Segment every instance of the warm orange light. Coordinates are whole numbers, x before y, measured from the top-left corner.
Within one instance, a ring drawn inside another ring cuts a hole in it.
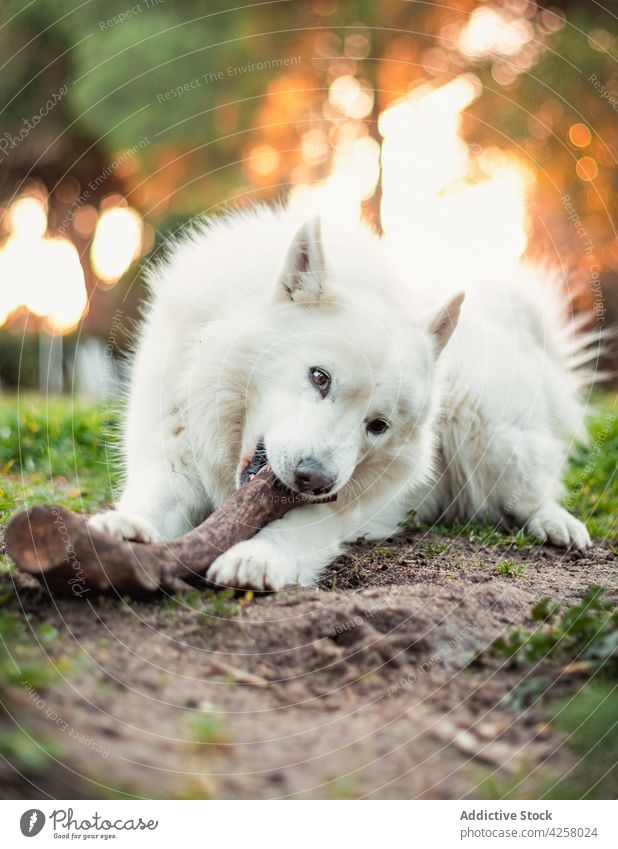
[[[306,215],[320,212],[334,218],[359,219],[362,203],[373,194],[382,164],[381,223],[391,250],[416,279],[457,281],[462,285],[480,275],[494,276],[496,267],[505,270],[518,266],[527,245],[529,223],[526,200],[534,178],[534,170],[519,156],[492,147],[473,154],[461,133],[462,112],[480,95],[483,86],[477,76],[468,72],[441,86],[420,85],[380,114],[377,125],[383,138],[381,149],[376,140],[361,132],[358,121],[339,121],[329,140],[333,147],[332,171],[325,181],[314,187],[304,182],[308,177],[303,171],[290,194],[290,203]],[[303,140],[309,154],[319,136],[309,136]]]
[[[574,146],[582,148],[587,146],[591,142],[592,137],[590,129],[584,123],[574,123],[569,130],[569,139]]]
[[[592,181],[598,176],[598,166],[595,159],[590,156],[584,156],[579,159],[576,164],[576,173],[580,179],[587,182]]]
[[[44,237],[47,227],[47,210],[44,201],[35,196],[25,196],[16,200],[9,209],[7,216],[11,232],[10,237],[0,250],[0,326],[19,306],[24,306],[33,314],[45,320],[50,327],[59,332],[66,332],[76,326],[87,305],[87,296],[83,271],[78,252],[74,245],[66,239]]]
[[[363,86],[355,77],[346,74],[336,78],[331,85],[329,91],[329,102],[337,109],[350,118],[360,120],[370,114],[373,104],[373,94],[368,88]]]
[[[421,86],[380,115],[379,127],[384,137],[382,149],[382,192],[381,217],[384,233],[393,251],[418,279],[457,280],[460,285],[481,275],[493,275],[497,267],[504,269],[517,266],[527,245],[528,225],[526,199],[534,174],[518,156],[490,147],[473,156],[461,133],[461,113],[481,92],[481,83],[475,75],[463,75],[440,87]]]
[[[332,169],[329,177],[319,185],[312,187],[302,184],[293,188],[290,194],[289,201],[292,207],[306,215],[327,212],[335,218],[358,220],[361,212],[361,202],[373,195],[379,176],[380,144],[368,136],[354,137],[351,132],[348,139],[343,132],[343,139],[334,152]]]
[[[280,154],[275,148],[267,144],[263,144],[252,148],[249,154],[249,168],[260,176],[266,176],[276,171],[280,163]]]

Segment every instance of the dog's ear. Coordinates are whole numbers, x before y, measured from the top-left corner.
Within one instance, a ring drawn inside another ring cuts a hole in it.
[[[460,292],[451,298],[446,304],[438,310],[430,320],[428,328],[429,332],[435,341],[435,351],[437,357],[445,347],[457,325],[459,319],[461,307],[465,296],[465,292]]]
[[[316,217],[305,222],[295,235],[288,250],[279,282],[279,290],[286,299],[299,303],[310,303],[319,301],[324,294],[325,272],[325,266],[321,234],[321,226],[320,219]]]

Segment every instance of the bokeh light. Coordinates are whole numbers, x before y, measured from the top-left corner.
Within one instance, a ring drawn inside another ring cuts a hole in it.
[[[598,175],[598,166],[596,160],[590,156],[584,156],[579,159],[576,164],[576,173],[580,179],[586,182],[593,181]]]
[[[592,138],[591,131],[585,124],[579,122],[572,125],[569,130],[569,140],[574,146],[582,148],[587,146],[590,142]]]
[[[513,57],[529,42],[534,38],[534,29],[530,22],[518,16],[508,17],[504,10],[489,5],[477,7],[471,14],[468,23],[461,29],[459,45],[464,55],[473,58],[478,58],[486,55],[496,54]]]
[[[87,306],[87,296],[83,271],[78,252],[74,245],[66,239],[45,237],[47,226],[47,211],[45,202],[40,197],[27,195],[17,199],[9,208],[7,218],[10,234],[0,251],[0,325],[4,324],[12,313],[24,306],[30,313],[42,319],[48,328],[61,333],[67,332],[77,325]]]
[[[278,169],[280,161],[280,154],[272,145],[266,144],[261,144],[251,149],[249,153],[248,165],[250,170],[261,176],[267,176],[273,173]]]
[[[90,255],[93,268],[98,277],[103,281],[110,284],[117,282],[128,269],[134,260],[139,257],[142,245],[142,219],[137,211],[129,207],[119,206],[106,210],[100,215],[96,227]]]
[[[371,111],[373,104],[373,94],[369,88],[362,85],[360,81],[351,75],[341,75],[334,80],[329,89],[329,103],[350,118],[359,120],[366,117]]]
[[[34,196],[25,196],[17,199],[10,207],[7,215],[8,227],[14,237],[32,239],[42,238],[47,230],[47,210],[42,200]]]

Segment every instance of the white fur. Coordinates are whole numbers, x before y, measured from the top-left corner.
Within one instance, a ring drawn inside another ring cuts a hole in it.
[[[506,279],[470,282],[457,328],[462,296],[437,301],[437,292],[390,266],[388,247],[361,225],[348,227],[298,221],[290,212],[262,207],[202,225],[176,243],[167,260],[150,271],[151,298],[133,364],[125,431],[126,482],[116,510],[93,518],[93,525],[118,535],[145,540],[174,538],[197,524],[238,486],[239,475],[263,437],[270,463],[282,481],[293,488],[295,467],[309,456],[333,478],[336,502],[299,507],[217,558],[207,576],[226,585],[277,589],[291,582],[311,583],[349,540],[391,536],[411,509],[422,521],[483,519],[526,527],[533,535],[558,545],[588,545],[587,529],[560,506],[563,467],[573,440],[584,436],[583,409],[578,397],[578,374],[568,363],[579,344],[573,328],[564,319],[556,284],[542,271],[524,267]],[[324,399],[307,377],[310,367],[322,367],[333,377],[330,392]],[[367,434],[366,423],[377,417],[388,418],[391,427],[382,435]]]

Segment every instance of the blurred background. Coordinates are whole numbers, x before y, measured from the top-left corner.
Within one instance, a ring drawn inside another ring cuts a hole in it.
[[[0,24],[0,388],[12,392],[18,385],[99,398],[118,389],[119,359],[128,346],[143,296],[142,269],[194,215],[219,214],[230,206],[284,198],[309,211],[325,206],[335,214],[364,217],[403,249],[415,251],[416,274],[496,273],[526,258],[541,259],[564,269],[574,310],[589,309],[600,326],[618,319],[618,241],[616,235],[618,122],[618,2],[535,2],[527,0],[450,0],[449,4],[395,0],[276,0],[244,6],[194,0],[94,0],[78,4],[61,0],[4,0]]]

